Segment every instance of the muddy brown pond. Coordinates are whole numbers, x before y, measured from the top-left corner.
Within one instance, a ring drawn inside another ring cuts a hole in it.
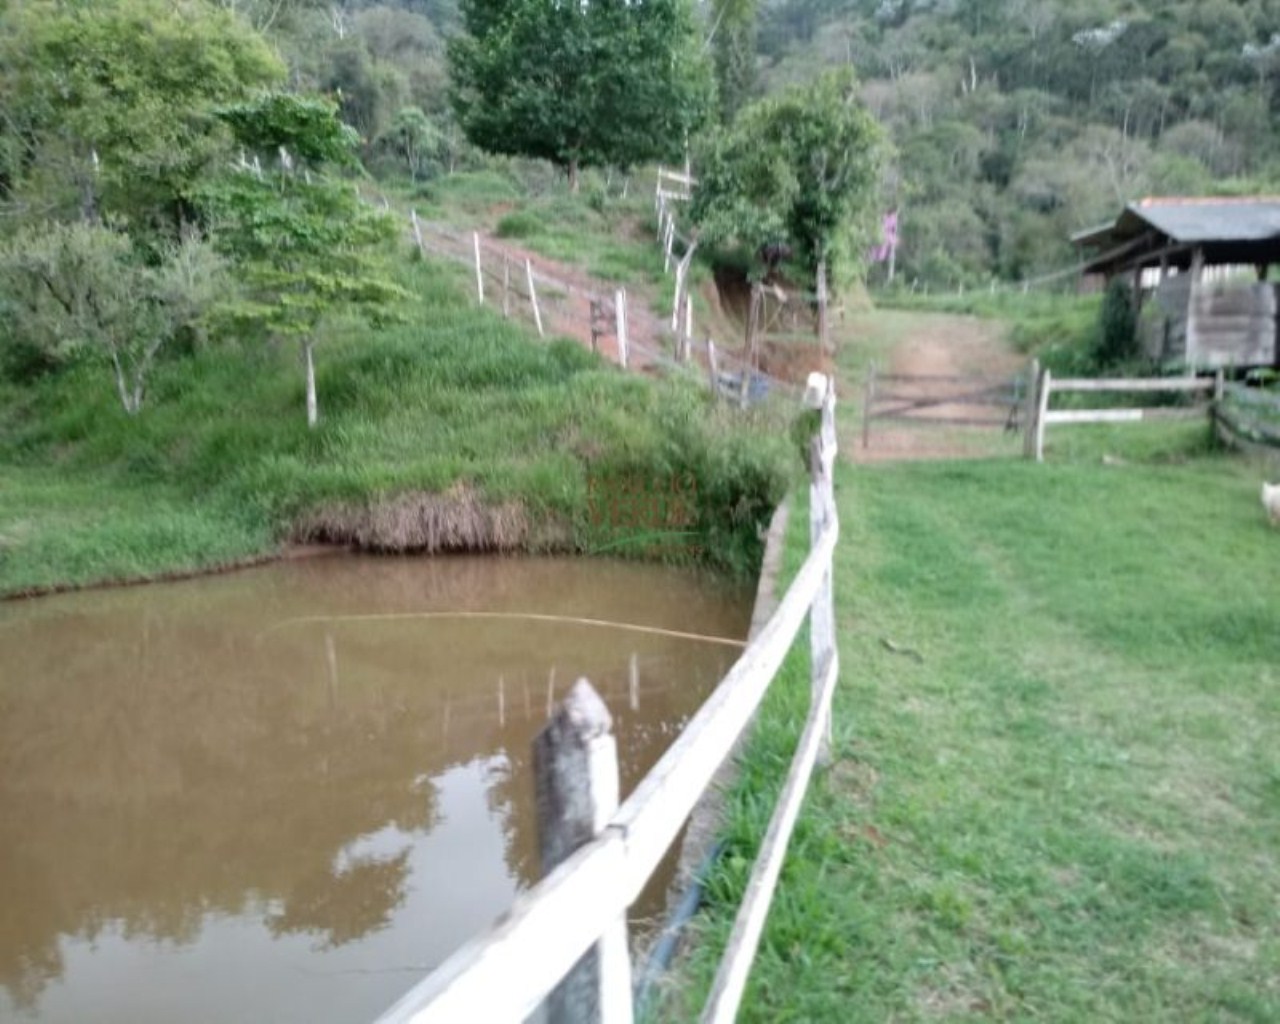
[[[76,594],[0,605],[0,1020],[30,1022],[362,1022],[373,1018],[466,939],[484,930],[538,874],[529,753],[550,707],[582,675],[596,684],[614,715],[625,795],[656,760],[737,656],[735,646],[521,615],[583,617],[741,640],[748,630],[751,591],[695,572],[605,561],[482,558],[398,559],[334,556],[280,564],[192,581]],[[658,914],[660,902],[651,898],[637,913]],[[467,611],[511,616],[467,618]]]

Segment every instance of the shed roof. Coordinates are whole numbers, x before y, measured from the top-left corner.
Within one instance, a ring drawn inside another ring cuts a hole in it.
[[[1142,233],[1148,226],[1153,227],[1173,241],[1187,243],[1258,241],[1280,236],[1280,197],[1204,198],[1155,198],[1150,197],[1129,205],[1117,220],[1113,230],[1118,240]]]
[[[1280,262],[1280,196],[1242,197],[1148,197],[1128,205],[1112,224],[1093,228],[1072,235],[1074,245],[1097,252],[1086,265],[1086,272],[1113,272],[1149,264],[1162,255],[1176,263],[1189,262],[1191,249],[1200,248],[1210,263]]]

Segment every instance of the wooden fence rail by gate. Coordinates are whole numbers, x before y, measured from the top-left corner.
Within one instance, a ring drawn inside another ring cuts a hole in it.
[[[811,551],[771,618],[677,739],[624,803],[618,804],[618,765],[607,709],[585,680],[581,680],[535,743],[535,771],[544,877],[486,934],[466,944],[379,1018],[378,1024],[455,1024],[521,1022],[543,1004],[550,1024],[631,1024],[633,1011],[625,915],[750,722],[807,616],[809,620],[812,664],[810,712],[701,1019],[706,1024],[727,1024],[735,1019],[789,841],[814,766],[830,739],[830,713],[839,667],[832,600],[833,558],[839,531],[832,484],[836,448],[834,380],[828,379],[821,401],[821,429],[809,448]]]
[[[1196,377],[1141,378],[1055,379],[1047,368],[1041,371],[1037,363],[1033,363],[1031,376],[1035,383],[1030,415],[1026,421],[1024,455],[1042,462],[1046,429],[1051,425],[1120,423],[1159,420],[1195,419],[1213,415],[1213,405],[1221,400],[1225,390],[1222,370],[1212,376]],[[1049,407],[1052,395],[1058,393],[1158,393],[1162,392],[1202,393],[1211,400],[1190,406],[1140,407],[1054,410]]]

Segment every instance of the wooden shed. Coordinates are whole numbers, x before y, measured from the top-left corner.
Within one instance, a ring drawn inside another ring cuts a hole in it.
[[[1271,266],[1280,264],[1280,197],[1239,198],[1147,198],[1129,205],[1114,223],[1077,234],[1071,239],[1084,253],[1084,273],[1107,277],[1130,276],[1140,313],[1140,329],[1145,352],[1160,362],[1199,368],[1280,366],[1277,285],[1268,281]]]

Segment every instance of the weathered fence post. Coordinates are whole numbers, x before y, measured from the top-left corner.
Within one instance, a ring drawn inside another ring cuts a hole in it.
[[[746,332],[746,350],[745,361],[751,366],[755,367],[757,359],[757,335],[759,324],[760,312],[763,301],[762,287],[759,281],[753,281],[751,285],[750,299]]]
[[[589,302],[589,322],[591,351],[597,355],[600,350],[600,339],[603,333],[601,326],[604,316],[603,308],[599,300],[592,298]]]
[[[531,264],[531,260],[525,259],[526,280],[536,326],[540,337],[545,337],[542,319],[537,296]]]
[[[534,767],[541,864],[544,877],[579,848],[598,836],[616,811],[619,801],[618,761],[611,717],[602,699],[585,679],[579,679],[534,743]],[[632,1020],[631,984],[625,915],[604,930],[599,941],[577,962],[544,1003],[548,1024],[629,1024]]]
[[[484,290],[482,272],[480,236],[477,232],[473,232],[473,239],[474,261],[478,299],[480,304],[484,305]]]
[[[709,376],[713,399],[718,398],[720,390],[719,383],[719,371],[716,347],[713,340],[708,337],[707,344],[708,366]]]
[[[864,450],[869,448],[872,415],[873,406],[875,401],[877,365],[873,362],[870,366],[866,380],[863,403],[862,444]]]
[[[1212,400],[1215,404],[1222,401],[1225,391],[1225,376],[1223,368],[1219,367],[1215,372]]]
[[[691,297],[686,290],[684,305],[684,329],[681,361],[688,361],[692,343],[693,325],[692,302]]]
[[[1025,458],[1030,459],[1035,458],[1035,442],[1038,418],[1040,365],[1038,359],[1033,359],[1029,368],[1029,377],[1024,400],[1025,413],[1023,453]]]
[[[625,370],[628,366],[628,345],[627,322],[626,295],[625,289],[621,288],[615,292],[615,304],[616,334],[619,352],[619,365]]]
[[[425,250],[424,243],[421,231],[421,226],[415,209],[411,209],[411,221],[413,232],[417,246],[421,255],[425,255]]]
[[[835,515],[833,477],[837,445],[835,426],[835,379],[829,376],[822,402],[821,426],[810,445],[810,538],[811,546],[816,545]],[[828,563],[822,582],[810,611],[811,679],[813,706],[818,706],[819,696],[825,682],[829,659],[836,656],[836,635],[833,596],[833,579],[832,564]],[[829,759],[832,734],[832,717],[828,714],[818,755],[819,763]]]
[[[1036,462],[1043,462],[1044,437],[1046,426],[1046,418],[1051,391],[1051,371],[1046,368],[1040,374],[1038,386],[1034,452]]]
[[[504,252],[503,261],[503,279],[502,312],[504,318],[509,318],[510,314],[510,258]]]

